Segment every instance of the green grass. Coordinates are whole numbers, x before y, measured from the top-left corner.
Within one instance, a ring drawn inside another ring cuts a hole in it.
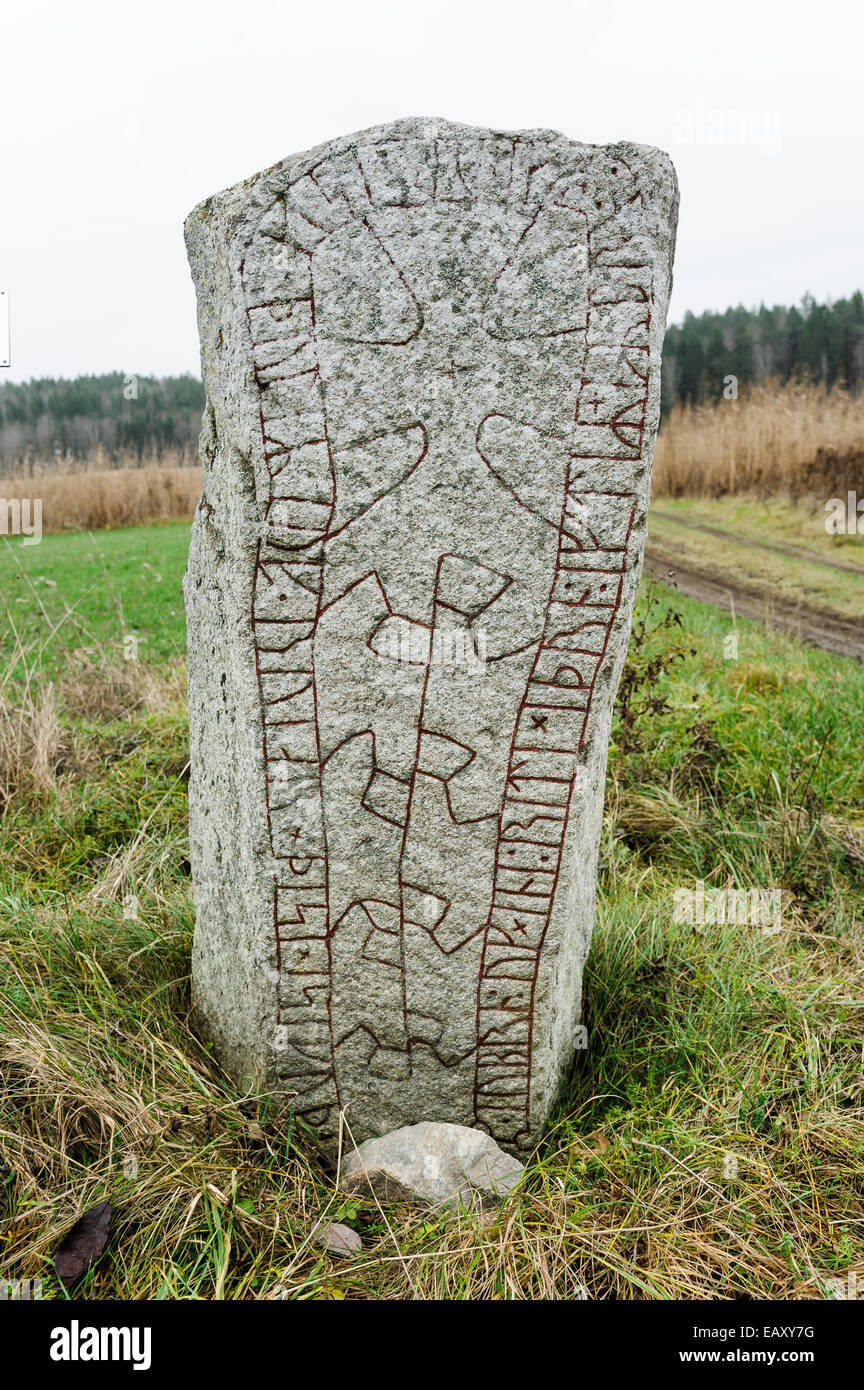
[[[61,630],[49,651],[33,614],[32,649],[58,690],[34,715],[39,753],[6,772],[5,814],[0,822],[0,1237],[0,1277],[43,1277],[46,1296],[61,1297],[50,1255],[80,1210],[108,1196],[116,1211],[108,1251],[82,1291],[98,1298],[485,1299],[574,1297],[583,1286],[591,1298],[819,1298],[850,1269],[864,1270],[864,764],[860,750],[863,668],[739,622],[737,660],[723,655],[732,619],[658,587],[643,587],[611,747],[596,931],[584,981],[588,1050],[578,1053],[548,1130],[520,1189],[492,1217],[441,1217],[395,1205],[383,1209],[341,1197],[309,1133],[265,1096],[241,1092],[221,1071],[190,1023],[188,970],[193,924],[186,843],[184,670],[178,659],[98,666],[82,686],[79,664],[63,655]],[[675,922],[671,895],[701,879],[710,887],[779,887],[784,891],[783,930]],[[142,629],[154,634],[180,600],[184,528],[149,528],[148,559],[163,575],[159,621],[136,609]],[[317,1222],[344,1219],[361,1233],[366,1249],[353,1263],[324,1254],[313,1241]],[[110,637],[114,611],[97,585],[82,583],[76,614]],[[129,532],[131,560],[111,535],[112,575],[140,575],[143,532]],[[62,536],[54,558],[72,574],[91,541]]]
[[[37,546],[27,546],[17,539],[0,539],[0,594],[8,614],[0,627],[0,668],[7,666],[16,629],[25,645],[35,652],[37,672],[54,673],[68,651],[76,648],[90,654],[108,653],[120,661],[127,635],[141,638],[140,655],[157,662],[185,651],[185,632],[181,585],[189,546],[189,524],[181,522],[124,530],[44,536]]]

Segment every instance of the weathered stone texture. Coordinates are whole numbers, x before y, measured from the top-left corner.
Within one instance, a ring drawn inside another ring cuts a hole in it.
[[[382,1202],[405,1201],[426,1203],[435,1207],[494,1207],[518,1185],[524,1170],[522,1162],[501,1150],[489,1135],[479,1130],[449,1123],[422,1122],[366,1141],[346,1156],[341,1171],[341,1188],[349,1194],[373,1196]]]
[[[424,1119],[479,1126],[516,1152],[536,1141],[571,1053],[591,928],[608,733],[642,557],[677,206],[674,172],[666,155],[642,146],[589,147],[543,131],[507,134],[411,119],[346,138],[290,159],[197,207],[185,227],[198,300],[207,411],[203,441],[205,480],[186,580],[192,761],[190,812],[197,915],[194,978],[197,1009],[229,1069],[290,1094],[325,1137],[335,1134],[342,1106],[358,1139]]]

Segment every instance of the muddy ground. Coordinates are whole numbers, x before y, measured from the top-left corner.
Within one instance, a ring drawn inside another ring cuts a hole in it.
[[[767,627],[789,632],[801,641],[864,663],[864,612],[859,619],[853,619],[798,599],[792,600],[765,587],[741,579],[733,573],[734,549],[730,554],[730,570],[721,570],[709,564],[697,565],[689,555],[684,562],[676,554],[665,535],[662,541],[649,540],[645,552],[645,570],[651,577],[673,586],[686,595],[730,611],[737,617],[760,621]],[[660,520],[671,521],[691,531],[702,532],[722,538],[735,547],[741,545],[782,554],[805,563],[864,575],[864,567],[850,561],[832,560],[813,551],[776,542],[758,542],[749,537],[745,540],[710,525],[685,522],[653,507],[651,512]]]

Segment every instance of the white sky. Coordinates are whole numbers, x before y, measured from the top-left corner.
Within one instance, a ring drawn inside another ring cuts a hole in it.
[[[0,286],[10,290],[13,323],[12,366],[0,380],[118,370],[152,375],[199,370],[194,300],[182,238],[183,217],[203,198],[289,155],[339,135],[402,116],[434,116],[506,129],[548,127],[589,143],[628,138],[668,149],[678,169],[682,200],[671,318],[735,303],[796,302],[807,289],[821,300],[862,289],[862,11],[854,0],[722,0],[518,0],[307,0],[302,4],[257,0],[149,0],[139,6],[99,0],[7,0],[0,29]],[[755,139],[741,144],[733,113],[756,112]]]

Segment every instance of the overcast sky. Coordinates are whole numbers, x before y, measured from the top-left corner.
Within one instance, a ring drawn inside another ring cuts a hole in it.
[[[602,143],[624,138],[668,149],[678,170],[682,198],[671,320],[688,310],[799,301],[804,292],[836,299],[864,286],[862,266],[862,18],[853,0],[722,0],[519,0],[305,0],[147,0],[142,4],[11,1],[4,8],[0,38],[2,197],[0,228],[0,288],[9,288],[13,319],[12,366],[0,380],[118,370],[150,375],[199,370],[194,300],[182,238],[182,221],[197,201],[287,156],[339,135],[403,116],[434,116],[505,129],[551,127],[583,142]]]

